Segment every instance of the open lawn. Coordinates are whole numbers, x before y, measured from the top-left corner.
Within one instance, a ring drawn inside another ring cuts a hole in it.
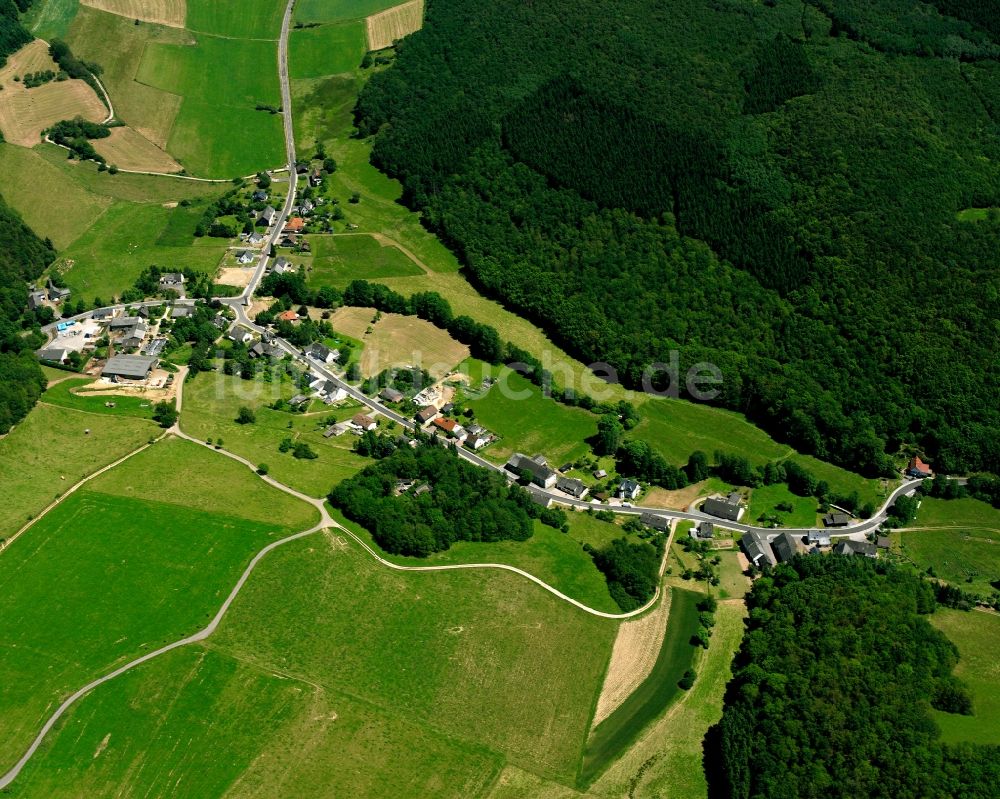
[[[355,279],[377,280],[381,278],[423,274],[423,270],[398,249],[369,235],[338,235],[334,236],[310,236],[309,240],[313,254],[312,266],[308,274],[308,284],[313,287],[328,285],[342,288]]]
[[[214,0],[187,0],[187,11],[186,27],[193,31],[234,38],[278,40],[285,3],[281,0],[247,0],[237,3]]]
[[[966,590],[987,594],[992,593],[994,583],[1000,584],[1000,531],[965,529],[931,529],[906,531],[893,534],[903,555],[912,560],[921,571],[932,568],[935,576]]]
[[[323,25],[313,28],[296,29],[290,32],[289,45],[289,70],[291,79],[306,79],[351,72],[359,67],[366,51],[364,24],[358,21]]]
[[[367,531],[347,519],[337,510],[330,510],[333,517],[392,562],[416,566],[470,563],[501,563],[523,569],[567,595],[597,610],[613,613],[622,612],[609,594],[605,578],[594,565],[591,557],[583,550],[582,541],[587,540],[587,530],[577,519],[577,515],[571,514],[571,533],[565,534],[535,520],[533,537],[526,541],[476,542],[461,541],[453,543],[449,549],[426,558],[411,558],[388,554],[381,550]],[[593,524],[604,524],[613,530],[613,525],[594,521]]]
[[[973,698],[973,716],[962,716],[934,711],[933,715],[941,730],[943,740],[950,743],[966,741],[979,744],[1000,745],[1000,616],[991,613],[969,612],[939,608],[929,619],[933,625],[942,631],[958,648],[961,658],[954,672],[970,688]]]
[[[369,462],[352,451],[356,438],[346,433],[340,437],[324,438],[325,420],[332,415],[340,421],[358,412],[357,407],[347,406],[337,409],[320,406],[320,412],[306,415],[277,411],[267,407],[278,398],[289,398],[298,391],[287,381],[268,383],[246,381],[219,373],[203,373],[185,383],[181,426],[185,433],[203,439],[223,439],[225,448],[258,464],[266,463],[273,478],[315,497],[325,496],[335,484],[357,472]],[[290,452],[282,453],[277,449],[284,438],[306,442],[320,456],[314,460],[296,460]],[[256,423],[240,426],[235,420],[241,406],[251,407],[256,412]]]
[[[100,63],[103,70],[101,79],[111,97],[117,116],[159,147],[164,148],[182,102],[181,96],[137,80],[137,72],[146,47],[161,43],[183,44],[193,42],[189,33],[175,28],[144,24],[136,26],[133,20],[84,6],[80,7],[66,38],[75,54],[82,58]],[[114,47],[109,47],[108,42],[114,42]]]
[[[514,451],[530,455],[541,453],[556,467],[566,461],[572,461],[590,452],[586,440],[596,434],[598,417],[588,411],[564,405],[542,395],[539,388],[517,373],[504,366],[496,370],[496,381],[484,395],[478,398],[469,397],[464,404],[474,410],[476,421],[502,437],[484,451],[485,456],[496,461],[505,461]]]
[[[49,405],[43,401],[0,442],[0,483],[3,487],[3,501],[0,505],[0,537],[8,538],[53,501],[56,497],[85,476],[125,455],[159,434],[160,430],[153,423],[133,418],[117,418]]]
[[[294,21],[303,23],[316,22],[323,23],[362,19],[368,16],[398,4],[398,0],[300,0],[296,4]]]
[[[186,11],[186,0],[80,0],[81,4],[100,10],[119,15],[127,19],[160,24],[180,28],[184,27]]]
[[[763,521],[763,517],[777,517],[781,525],[787,527],[813,527],[817,522],[817,499],[810,497],[803,497],[793,494],[784,483],[758,487],[752,490],[749,507],[744,523],[752,524]],[[777,510],[779,504],[791,505],[793,509],[789,511]]]
[[[281,115],[255,110],[257,104],[280,106],[276,61],[276,43],[269,41],[220,38],[198,34],[194,45],[148,43],[145,49],[136,76],[137,81],[184,97],[165,148],[194,175],[224,179],[279,165],[283,157]],[[225,80],[205,80],[212,75],[226,76]]]
[[[113,128],[109,137],[94,141],[95,150],[109,163],[125,170],[168,173],[179,172],[183,169],[168,153],[129,127]]]
[[[71,495],[0,555],[0,637],[6,649],[0,668],[0,759],[8,767],[28,744],[55,703],[88,681],[151,648],[195,631],[214,613],[253,554],[285,528],[280,524],[250,521],[239,515],[239,508],[226,507],[227,513],[210,513],[182,504],[133,499],[102,493],[88,488]],[[138,477],[155,484],[156,474],[148,472]]]
[[[378,322],[371,323],[377,312],[371,309],[345,307],[334,312],[329,321],[335,330],[362,342],[364,348],[360,361],[360,368],[365,377],[375,376],[388,367],[415,365],[425,369],[435,379],[442,377],[462,362],[469,354],[468,347],[455,341],[447,332],[423,320],[414,317],[388,313],[382,314]]]
[[[366,20],[366,31],[369,50],[380,50],[392,46],[394,42],[422,28],[424,5],[423,0],[409,0],[409,1],[369,16]]]
[[[115,202],[93,226],[62,253],[53,268],[61,272],[74,297],[92,300],[96,295],[107,301],[132,285],[141,272],[153,264],[168,265],[172,268],[188,267],[213,275],[229,244],[225,240],[204,238],[185,246],[162,246],[156,243],[171,222],[172,210],[161,205]]]
[[[987,503],[971,498],[948,500],[926,497],[921,500],[921,504],[913,526],[931,527],[968,527],[992,530],[1000,533],[1000,509],[994,508]]]

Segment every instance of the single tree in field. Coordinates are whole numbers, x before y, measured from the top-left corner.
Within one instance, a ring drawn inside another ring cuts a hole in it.
[[[611,455],[618,451],[623,441],[624,428],[615,414],[606,414],[599,420],[595,447],[595,452],[600,455]]]
[[[251,424],[257,420],[254,412],[250,407],[242,406],[239,410],[236,420],[237,423],[242,425]]]

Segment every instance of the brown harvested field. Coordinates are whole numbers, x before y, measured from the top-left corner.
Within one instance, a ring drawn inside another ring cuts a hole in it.
[[[643,499],[643,504],[648,506],[667,509],[684,510],[702,494],[704,487],[704,483],[696,483],[677,490],[668,490],[660,488],[651,488]]]
[[[48,55],[48,46],[44,41],[35,40],[10,57],[7,64],[0,72],[0,131],[7,142],[30,148],[41,140],[41,131],[55,122],[80,116],[93,121],[103,121],[107,115],[105,106],[90,87],[81,80],[53,81],[31,89],[26,89],[22,82],[15,82],[13,77],[49,69],[58,72],[58,67]]]
[[[118,15],[132,20],[136,19],[147,22],[156,23],[173,27],[183,28],[186,16],[186,0],[80,0],[81,4],[103,11]]]
[[[170,173],[182,171],[183,167],[165,151],[130,127],[117,127],[112,129],[111,134],[108,138],[93,140],[92,144],[97,152],[105,158],[107,162],[125,170]]]
[[[427,370],[433,378],[439,379],[470,355],[468,347],[457,342],[446,332],[425,321],[414,317],[385,313],[376,324],[371,323],[377,312],[369,308],[340,308],[331,316],[330,321],[334,329],[362,342],[365,346],[360,361],[361,373],[368,378],[391,366],[419,366]]]
[[[423,0],[410,0],[410,1],[370,16],[366,18],[366,29],[369,50],[379,50],[392,46],[394,41],[420,29],[423,21],[424,4]]]
[[[223,267],[216,278],[216,282],[223,285],[234,286],[245,288],[249,283],[254,271],[253,267]]]
[[[662,600],[653,611],[636,620],[623,622],[619,628],[592,724],[596,726],[620,706],[651,672],[659,654],[666,630],[669,613],[671,592],[664,591]]]

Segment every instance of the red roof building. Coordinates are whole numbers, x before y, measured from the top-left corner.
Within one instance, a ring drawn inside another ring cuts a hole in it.
[[[932,469],[917,456],[915,456],[910,460],[907,471],[907,474],[914,477],[930,477],[934,475]]]
[[[288,220],[284,228],[284,232],[299,233],[305,228],[305,220],[300,217],[293,217]]]
[[[296,321],[298,318],[298,314],[293,310],[288,310],[283,312],[278,315],[277,319],[283,321]]]

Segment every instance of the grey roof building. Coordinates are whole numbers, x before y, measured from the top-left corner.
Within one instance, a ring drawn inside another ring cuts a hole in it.
[[[824,515],[823,522],[826,527],[842,527],[847,526],[850,522],[850,518],[847,513],[839,512],[831,512]]]
[[[556,479],[556,487],[560,490],[565,492],[578,499],[584,496],[588,493],[589,489],[583,482],[578,479],[561,476]]]
[[[157,358],[149,356],[121,355],[110,358],[102,371],[102,376],[113,379],[138,380],[146,379],[157,363]]]
[[[654,529],[664,532],[670,529],[670,520],[658,514],[643,512],[640,517],[640,522]]]
[[[786,531],[777,536],[771,543],[772,549],[780,562],[786,562],[792,560],[795,556],[805,552],[800,539],[791,533]]]
[[[745,510],[740,501],[740,495],[735,493],[724,499],[711,497],[704,502],[702,506],[702,511],[707,514],[731,521],[739,521]]]
[[[36,356],[41,360],[63,363],[67,360],[70,351],[68,349],[56,347],[47,347],[36,351]]]
[[[389,402],[398,402],[404,399],[404,394],[396,389],[391,387],[385,387],[380,393],[380,397]]]
[[[637,481],[630,478],[622,480],[617,491],[617,495],[620,499],[627,500],[632,500],[638,497],[641,490],[641,486]]]
[[[765,533],[758,531],[744,533],[741,539],[741,545],[750,562],[759,568],[776,565],[776,558]]]
[[[544,463],[520,453],[514,453],[508,461],[504,468],[520,476],[521,472],[526,472],[530,475],[532,483],[543,488],[552,488],[556,483],[557,473]]]
[[[258,217],[258,221],[263,221],[265,224],[270,225],[274,219],[277,213],[275,208],[269,205],[268,204],[260,213]]]
[[[866,557],[873,558],[877,558],[877,549],[875,545],[867,542],[860,542],[849,540],[842,540],[836,544],[833,549],[834,554],[847,556],[852,555],[862,555]]]

